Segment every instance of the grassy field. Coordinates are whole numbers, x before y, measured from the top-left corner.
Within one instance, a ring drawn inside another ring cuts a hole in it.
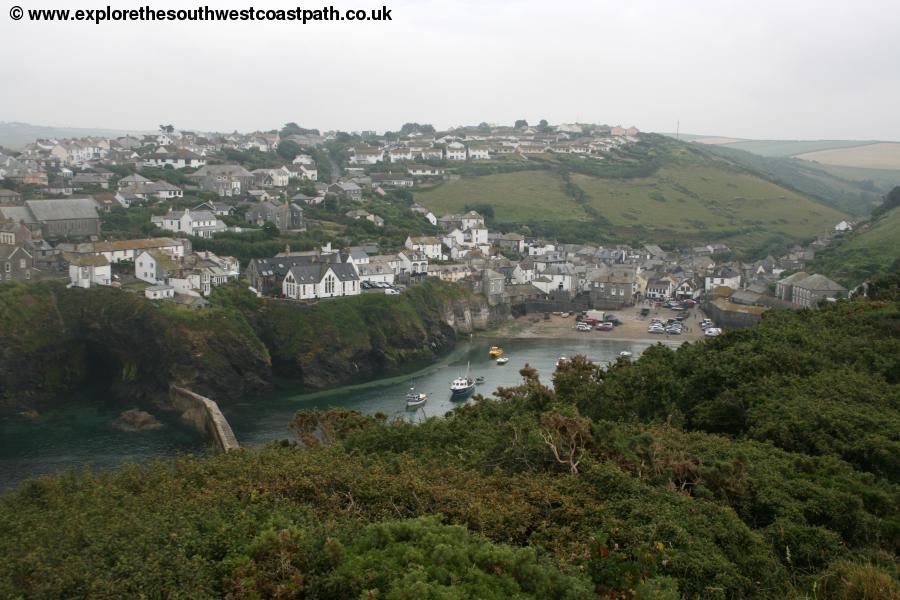
[[[740,149],[764,156],[779,157],[795,156],[799,154],[824,150],[857,147],[875,143],[871,141],[853,140],[744,140],[725,145],[730,148]]]
[[[493,223],[504,231],[527,225],[538,235],[578,242],[655,242],[672,248],[721,241],[744,254],[776,252],[789,245],[827,231],[847,216],[841,209],[824,205],[810,196],[770,180],[760,170],[741,167],[731,159],[710,154],[698,145],[651,138],[643,149],[644,158],[635,153],[612,162],[580,161],[576,158],[547,155],[529,158],[536,170],[471,176],[415,191],[415,199],[439,215],[481,205],[490,205],[494,213]],[[655,170],[641,167],[647,156],[658,165]],[[639,166],[632,171],[641,175],[628,175],[630,166]],[[565,172],[572,185],[566,184]],[[827,193],[835,191],[825,185]]]
[[[583,219],[585,215],[572,198],[565,194],[560,176],[550,171],[538,170],[499,174],[448,181],[430,190],[415,193],[415,199],[439,215],[463,211],[467,205],[488,204],[493,205],[497,221],[507,223],[520,223],[535,219],[544,220],[574,220]]]
[[[883,142],[848,148],[842,148],[822,150],[798,154],[794,157],[801,159],[826,164],[873,169],[900,169],[900,143]]]
[[[641,225],[652,230],[667,230],[675,232],[710,232],[757,227],[799,237],[811,235],[828,229],[844,217],[842,213],[814,202],[801,195],[754,176],[727,171],[714,166],[688,166],[664,167],[655,177],[618,181],[603,180],[575,174],[572,179],[588,194],[594,207],[615,226]]]

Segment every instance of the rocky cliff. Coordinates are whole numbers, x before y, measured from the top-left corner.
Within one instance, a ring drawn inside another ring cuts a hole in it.
[[[88,382],[107,382],[114,395],[124,400],[165,398],[170,385],[177,385],[223,402],[269,390],[273,375],[294,380],[307,387],[318,388],[365,380],[401,370],[406,364],[429,361],[453,346],[457,334],[484,328],[504,317],[503,312],[461,286],[429,280],[397,296],[369,294],[311,305],[257,299],[238,285],[215,291],[212,309],[197,311],[153,303],[137,295],[110,288],[82,290],[49,283],[0,285],[0,409],[21,411],[58,401]]]

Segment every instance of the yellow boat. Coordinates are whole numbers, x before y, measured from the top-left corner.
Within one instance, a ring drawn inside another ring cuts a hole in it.
[[[500,347],[496,346],[492,346],[489,351],[489,355],[494,358],[495,358],[499,357],[503,355],[503,349]]]

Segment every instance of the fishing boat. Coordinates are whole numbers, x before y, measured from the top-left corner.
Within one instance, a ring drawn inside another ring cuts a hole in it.
[[[621,358],[630,358],[633,356],[632,352],[628,351],[621,351],[618,356]]]
[[[489,356],[494,357],[492,358],[497,358],[503,355],[503,351],[504,352],[502,348],[498,346],[492,346],[489,351]]]
[[[501,366],[506,364],[510,361],[508,357],[498,357],[496,360],[496,364]]]
[[[476,384],[475,380],[469,376],[469,366],[468,364],[466,374],[464,377],[460,376],[453,380],[450,385],[451,395],[451,399],[459,399],[467,397],[474,391]]]
[[[407,408],[414,408],[422,405],[427,402],[428,396],[424,393],[419,393],[415,392],[415,389],[411,387],[409,391],[406,396],[406,404]]]

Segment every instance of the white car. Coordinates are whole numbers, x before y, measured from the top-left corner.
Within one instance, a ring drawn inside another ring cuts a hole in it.
[[[705,337],[716,337],[722,334],[722,330],[719,328],[713,327],[709,327],[705,329]]]

